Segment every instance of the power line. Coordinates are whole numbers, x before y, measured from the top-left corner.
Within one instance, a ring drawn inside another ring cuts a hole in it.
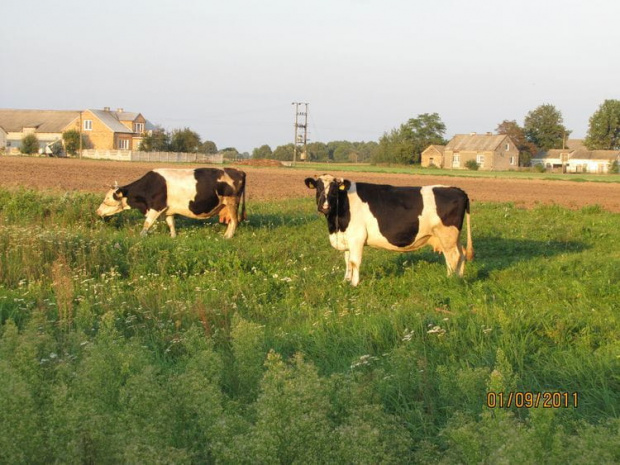
[[[292,105],[295,105],[294,139],[294,150],[293,165],[295,165],[297,157],[298,150],[301,149],[300,160],[306,160],[307,152],[308,108],[309,103],[293,102]],[[299,110],[300,105],[305,105],[305,110],[303,111]]]

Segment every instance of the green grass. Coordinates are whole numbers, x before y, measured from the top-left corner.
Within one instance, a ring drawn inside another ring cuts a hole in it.
[[[510,204],[474,204],[472,213],[475,261],[467,264],[465,279],[446,278],[443,259],[429,250],[403,254],[365,248],[360,284],[356,289],[343,282],[343,255],[329,246],[325,221],[316,214],[312,198],[250,205],[249,217],[231,241],[222,238],[224,228],[214,221],[177,220],[179,237],[171,239],[162,221],[146,239],[139,236],[143,218],[133,210],[103,221],[93,215],[100,196],[82,194],[52,195],[23,190],[0,192],[0,431],[0,463],[92,462],[225,463],[409,463],[582,463],[620,462],[620,334],[617,284],[620,280],[620,216],[593,206],[577,211],[548,206],[525,211]],[[487,392],[578,392],[578,408],[486,408]]]
[[[578,182],[599,182],[620,183],[620,174],[590,174],[586,173],[572,174],[529,171],[483,171],[455,170],[432,168],[423,168],[418,165],[414,166],[394,165],[380,165],[345,163],[328,163],[298,162],[293,169],[310,169],[315,170],[319,173],[344,171],[351,172],[368,172],[425,175],[455,177],[527,179],[550,180],[558,180]]]

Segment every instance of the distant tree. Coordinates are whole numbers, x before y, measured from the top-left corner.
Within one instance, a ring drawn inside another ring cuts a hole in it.
[[[328,145],[322,142],[312,142],[307,145],[307,157],[306,161],[321,162],[325,162],[329,160],[329,152]]]
[[[534,144],[540,149],[545,151],[556,148],[563,148],[565,141],[569,136],[571,132],[563,124],[563,119],[560,111],[550,104],[544,104],[529,112],[525,118],[524,123],[524,132],[528,141]]]
[[[290,143],[285,145],[279,146],[273,151],[273,158],[277,160],[284,161],[293,161],[294,144]]]
[[[75,129],[71,129],[64,132],[62,136],[63,141],[66,152],[70,155],[77,155],[80,148],[80,132]],[[86,147],[87,143],[86,145],[84,138],[82,138],[82,148]]]
[[[335,162],[341,163],[350,161],[349,155],[353,152],[355,152],[355,148],[352,142],[346,141],[335,141],[329,143],[330,149],[331,147],[330,154],[331,154],[330,158]]]
[[[356,162],[367,162],[371,159],[372,155],[378,146],[377,142],[373,141],[368,142],[364,142],[354,143],[357,148],[356,158],[357,156]]]
[[[236,160],[240,158],[240,155],[237,149],[233,147],[229,147],[225,148],[220,151],[222,154],[224,159],[227,160],[232,161]]]
[[[38,153],[40,147],[38,138],[35,134],[31,133],[24,136],[21,140],[21,145],[20,149],[21,153],[30,155]]]
[[[432,144],[445,144],[446,142],[443,136],[446,130],[446,126],[441,120],[440,116],[436,113],[428,114],[428,113],[418,115],[416,118],[411,118],[397,129],[393,129],[390,133],[386,133],[379,139],[379,148],[375,151],[373,161],[378,162],[400,163],[404,164],[419,163],[422,151]]]
[[[519,161],[522,166],[529,166],[531,159],[537,154],[538,150],[536,146],[532,142],[528,141],[525,135],[524,129],[519,126],[514,120],[511,121],[505,120],[497,126],[496,131],[498,134],[507,135],[511,138],[519,151]]]
[[[265,159],[272,158],[273,153],[271,148],[269,145],[265,144],[261,146],[252,150],[252,158],[255,159]]]
[[[170,134],[162,128],[158,127],[150,133],[145,136],[142,141],[139,148],[140,151],[153,152],[166,152],[170,150]]]
[[[218,152],[217,146],[216,146],[215,142],[211,141],[204,141],[201,145],[201,147],[199,151],[202,153],[209,154],[214,154]]]
[[[186,152],[190,153],[197,152],[201,146],[201,136],[188,128],[183,129],[177,129],[172,132],[170,139],[170,150],[174,152]]]
[[[620,100],[605,100],[600,106],[598,110],[590,117],[589,124],[589,128],[584,142],[587,148],[591,150],[620,150]]]

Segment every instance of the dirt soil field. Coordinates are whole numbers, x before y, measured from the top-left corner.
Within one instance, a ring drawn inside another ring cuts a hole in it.
[[[597,204],[611,212],[620,213],[620,184],[610,183],[476,178],[465,178],[424,175],[337,172],[333,174],[353,180],[396,185],[420,185],[441,184],[458,186],[468,193],[473,202],[512,202],[517,206],[527,208],[540,204],[556,204],[572,208],[577,208]],[[159,163],[141,163],[67,159],[16,157],[1,156],[0,161],[0,186],[12,188],[22,187],[42,190],[69,191],[85,191],[103,194],[117,180],[120,186],[138,178],[151,169],[161,167],[203,167],[212,165],[175,165]],[[263,167],[239,166],[247,175],[247,201],[274,200],[295,197],[313,198],[313,194],[305,186],[303,181],[306,177],[321,174],[310,170],[281,167]]]

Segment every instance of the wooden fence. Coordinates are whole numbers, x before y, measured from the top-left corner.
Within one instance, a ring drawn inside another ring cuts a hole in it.
[[[148,152],[124,150],[82,150],[82,158],[115,160],[120,161],[136,161],[159,162],[194,163],[202,163],[223,164],[223,154],[217,154],[188,153],[178,152]]]

